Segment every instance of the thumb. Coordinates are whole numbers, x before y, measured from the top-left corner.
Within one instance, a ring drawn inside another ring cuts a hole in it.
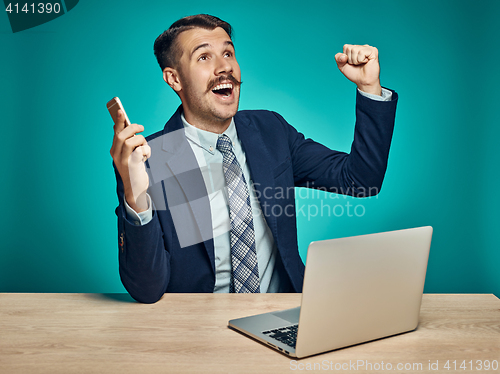
[[[345,64],[347,64],[348,60],[348,58],[346,54],[342,53],[338,53],[335,55],[335,59],[338,67],[341,71]]]

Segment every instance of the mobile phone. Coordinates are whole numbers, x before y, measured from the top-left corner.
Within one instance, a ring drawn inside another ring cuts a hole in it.
[[[113,97],[107,104],[107,108],[114,122],[116,123],[118,110],[121,110],[124,116],[125,120],[125,127],[129,126],[131,123],[127,115],[119,98],[117,97]]]

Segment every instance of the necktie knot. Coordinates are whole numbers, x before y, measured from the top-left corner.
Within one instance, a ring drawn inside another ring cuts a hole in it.
[[[224,153],[228,152],[232,150],[232,143],[230,139],[227,135],[224,134],[218,137],[216,148],[221,152]]]

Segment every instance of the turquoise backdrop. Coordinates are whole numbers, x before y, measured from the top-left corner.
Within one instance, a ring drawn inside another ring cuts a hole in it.
[[[388,170],[380,196],[361,200],[298,189],[300,206],[306,206],[298,218],[300,252],[304,259],[309,241],[428,225],[435,227],[425,291],[444,293],[494,293],[500,297],[498,226],[499,155],[496,147],[500,134],[498,100],[500,83],[498,42],[500,31],[496,23],[500,10],[499,1],[316,1],[253,1],[249,2],[163,1],[81,0],[70,12],[41,26],[12,34],[6,14],[0,14],[0,65],[2,138],[0,240],[0,292],[125,292],[118,276],[115,180],[109,150],[113,136],[112,123],[104,105],[112,96],[120,96],[132,121],[145,125],[146,135],[161,129],[180,102],[163,80],[152,50],[154,39],[175,20],[189,14],[210,13],[230,22],[235,29],[234,42],[244,81],[240,109],[269,109],[277,111],[305,135],[336,149],[349,151],[354,129],[355,86],[338,72],[333,56],[346,44],[369,44],[379,48],[382,85],[396,90],[400,96]],[[322,204],[334,210],[315,211]]]

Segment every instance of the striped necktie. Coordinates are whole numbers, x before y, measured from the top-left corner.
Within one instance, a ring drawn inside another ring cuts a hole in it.
[[[230,292],[243,293],[259,293],[260,289],[253,220],[248,189],[242,170],[232,149],[232,145],[231,141],[227,135],[223,135],[218,138],[217,144],[217,148],[223,155],[223,168],[229,197],[230,219],[231,226],[230,237],[231,250],[232,280],[230,287]]]

